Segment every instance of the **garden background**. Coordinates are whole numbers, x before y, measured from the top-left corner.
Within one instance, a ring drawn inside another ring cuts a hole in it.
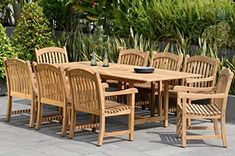
[[[232,0],[32,0],[15,0],[0,0],[0,11],[2,15],[0,19],[2,25],[0,28],[0,75],[4,79],[4,72],[2,62],[2,58],[16,56],[33,61],[35,60],[34,49],[49,46],[66,46],[70,61],[91,60],[91,52],[95,51],[98,60],[102,60],[104,53],[108,51],[109,59],[112,63],[117,60],[119,47],[130,48],[136,48],[145,51],[156,51],[160,52],[169,51],[177,54],[181,53],[185,55],[205,55],[214,58],[220,58],[222,66],[228,67],[235,72],[235,5]],[[233,82],[230,93],[235,94],[235,80]],[[13,30],[12,36],[9,30]],[[8,33],[7,37],[4,26]]]

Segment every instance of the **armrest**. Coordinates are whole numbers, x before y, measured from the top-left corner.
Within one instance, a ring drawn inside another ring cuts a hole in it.
[[[214,78],[212,75],[211,77],[203,78],[188,78],[186,79],[186,83],[191,83],[204,82],[209,82],[214,80]]]
[[[102,83],[102,87],[105,91],[106,88],[110,88],[109,87],[108,83]]]
[[[178,94],[178,98],[191,99],[195,100],[208,99],[222,99],[226,97],[227,96],[223,93],[213,94],[201,94],[193,93],[179,92]]]
[[[174,91],[179,92],[212,92],[217,88],[215,87],[200,87],[202,88],[198,87],[194,87],[180,86],[175,86],[174,89]]]
[[[111,92],[107,92],[103,93],[105,94],[105,97],[116,96],[125,95],[138,93],[138,90],[135,88],[129,88],[131,89],[127,89],[118,91]]]

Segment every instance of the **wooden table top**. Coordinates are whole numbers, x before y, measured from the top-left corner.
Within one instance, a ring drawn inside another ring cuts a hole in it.
[[[107,79],[111,79],[123,81],[132,81],[141,83],[148,82],[164,81],[168,80],[172,80],[188,78],[197,77],[201,77],[201,75],[187,73],[167,70],[157,69],[152,73],[136,73],[134,72],[134,68],[135,66],[130,65],[126,65],[113,63],[109,63],[109,67],[102,67],[103,63],[101,62],[97,62],[97,66],[90,66],[90,61],[87,61],[83,62],[73,62],[60,64],[56,64],[60,67],[65,68],[79,68],[79,67],[88,69],[94,71],[98,72],[101,76],[103,78]]]

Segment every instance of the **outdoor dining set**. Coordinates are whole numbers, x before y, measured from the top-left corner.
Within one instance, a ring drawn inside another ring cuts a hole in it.
[[[104,68],[102,62],[97,62],[96,66],[91,66],[90,61],[76,62],[69,62],[66,49],[67,48],[51,47],[40,49],[35,49],[37,62],[32,63],[16,58],[5,58],[4,62],[8,88],[8,109],[5,121],[9,122],[12,115],[27,113],[30,115],[29,127],[38,129],[42,128],[42,124],[52,121],[59,121],[62,125],[61,136],[66,136],[67,130],[69,130],[69,138],[74,138],[75,131],[79,131],[84,129],[99,130],[98,142],[98,146],[102,146],[104,137],[128,134],[130,142],[134,140],[134,126],[139,124],[162,121],[164,127],[168,127],[168,115],[169,111],[174,112],[176,117],[176,136],[182,138],[182,147],[186,147],[186,140],[199,139],[222,139],[223,146],[227,148],[225,121],[227,98],[229,90],[234,74],[227,68],[222,68],[218,75],[220,59],[213,59],[206,56],[187,56],[179,55],[169,52],[155,52],[149,53],[134,49],[120,49],[119,55],[117,63],[110,63]],[[113,116],[122,116],[128,116],[128,129],[109,132],[106,131],[106,118]],[[31,101],[30,109],[16,110],[12,109],[12,97],[27,99]],[[213,130],[215,135],[188,135],[186,130]],[[57,107],[58,113],[55,114],[43,115],[43,105],[51,105]],[[191,119],[206,119],[212,126],[201,126],[191,124]],[[88,113],[90,116],[89,122],[77,122],[78,112]],[[136,107],[150,111],[149,115],[140,115],[135,113]],[[177,103],[169,108],[169,98],[174,99]]]

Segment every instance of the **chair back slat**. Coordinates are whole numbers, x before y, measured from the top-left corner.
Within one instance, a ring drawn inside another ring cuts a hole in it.
[[[165,52],[155,52],[152,57],[151,61],[150,62],[150,66],[154,67],[158,69],[162,69],[175,71],[179,71],[181,67],[183,59],[183,55],[182,54],[178,55],[174,54],[175,53]]]
[[[39,63],[41,63],[56,64],[61,63],[66,63],[68,62],[68,58],[66,48],[64,47],[65,48],[53,47],[46,47],[48,48],[36,49],[35,49],[37,61]]]
[[[29,62],[24,62],[23,60],[11,58],[12,59],[5,59],[4,62],[6,72],[6,76],[8,88],[8,93],[12,96],[14,96],[28,99],[32,99],[33,95],[33,88],[32,71],[31,66]]]
[[[45,103],[59,106],[63,106],[66,100],[65,80],[64,76],[65,77],[64,73],[61,69],[49,64],[39,64],[34,66],[37,80],[39,93],[39,99],[41,103]]]
[[[145,52],[135,49],[122,49],[122,47],[119,51],[118,65],[119,64],[123,64],[139,66],[147,66],[148,60],[149,52]]]
[[[234,73],[232,72],[227,68],[223,68],[218,79],[216,87],[216,93],[223,93],[225,94],[225,98],[223,99],[215,99],[215,104],[219,106],[221,109],[226,110],[227,98],[230,88],[232,81],[234,77]]]
[[[103,111],[104,111],[104,96],[102,96],[103,92],[101,85],[101,81],[98,73],[79,68],[80,69],[72,69],[67,71],[67,74],[69,79],[69,83],[71,88],[72,104],[75,110],[80,111],[88,112],[92,113],[99,114]]]
[[[215,85],[216,78],[216,74],[218,69],[219,63],[220,62],[219,59],[213,59],[206,56],[191,56],[193,57],[186,56],[185,61],[184,67],[183,71],[186,72],[195,74],[199,74],[202,75],[202,78],[214,77],[212,81],[198,82],[191,84],[192,86],[197,87],[211,87]]]

